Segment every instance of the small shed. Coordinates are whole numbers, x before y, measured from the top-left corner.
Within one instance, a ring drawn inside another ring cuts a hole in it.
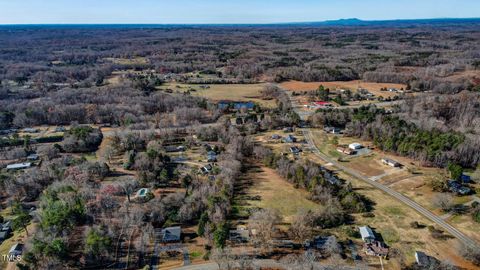
[[[27,156],[27,160],[34,161],[38,160],[39,159],[39,155],[37,154],[29,154],[31,155]]]
[[[366,242],[371,242],[375,240],[375,236],[372,230],[369,226],[361,226],[363,227],[359,227],[360,234],[363,241]]]

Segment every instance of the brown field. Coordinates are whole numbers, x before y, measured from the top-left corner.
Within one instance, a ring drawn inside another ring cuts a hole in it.
[[[286,89],[292,91],[309,91],[317,89],[321,85],[332,90],[339,89],[349,89],[353,91],[357,90],[359,88],[363,88],[378,96],[387,97],[392,97],[399,94],[394,92],[380,91],[381,88],[395,88],[397,89],[406,88],[406,85],[402,84],[385,83],[381,83],[365,82],[358,80],[353,81],[346,81],[324,82],[307,82],[291,81],[282,83],[281,86]]]
[[[261,83],[257,84],[212,84],[210,85],[206,84],[211,88],[205,89],[198,87],[201,85],[186,84],[182,84],[170,83],[160,87],[160,89],[170,89],[174,91],[185,92],[192,89],[196,90],[189,92],[195,96],[200,96],[215,101],[225,100],[240,101],[251,101],[256,102],[264,106],[271,108],[275,106],[275,100],[264,100],[260,98],[261,91],[265,85]]]

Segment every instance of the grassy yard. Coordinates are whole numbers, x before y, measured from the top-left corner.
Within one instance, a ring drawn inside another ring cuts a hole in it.
[[[276,209],[283,218],[285,222],[290,223],[299,210],[313,210],[317,209],[321,206],[307,199],[309,195],[307,191],[296,188],[285,180],[272,169],[263,166],[251,168],[246,176],[251,182],[250,186],[247,190],[245,195],[237,198],[236,207],[244,211],[253,208]]]

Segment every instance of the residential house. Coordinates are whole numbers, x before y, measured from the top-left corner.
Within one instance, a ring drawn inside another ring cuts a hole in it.
[[[185,147],[183,146],[165,146],[164,148],[166,152],[172,153],[175,152],[181,152],[185,151]]]
[[[309,249],[311,248],[322,251],[329,245],[327,244],[333,242],[337,242],[337,241],[335,236],[328,236],[324,237],[320,236],[316,236],[313,240],[306,241],[304,245],[306,247],[305,248]]]
[[[420,266],[429,266],[431,261],[429,256],[423,252],[419,251],[416,251],[415,253],[415,257],[416,263]]]
[[[340,129],[342,128],[334,127],[324,127],[324,131],[328,133],[335,134],[340,134],[342,130]]]
[[[276,140],[282,139],[281,138],[281,136],[277,134],[273,134],[271,137],[271,139]]]
[[[375,241],[375,236],[372,230],[369,226],[361,226],[363,227],[359,227],[360,234],[363,241],[367,243],[374,241]]]
[[[39,131],[38,129],[34,128],[24,128],[22,131],[25,133],[38,133]]]
[[[10,233],[6,231],[0,231],[0,244],[4,241],[9,238]]]
[[[207,154],[207,162],[216,162],[217,160],[217,153],[213,151],[209,151]]]
[[[383,164],[393,167],[400,167],[401,165],[400,163],[394,160],[387,158],[382,158],[382,160],[381,160]]]
[[[284,129],[283,127],[283,132],[287,133],[292,132],[294,131],[293,127],[285,127]]]
[[[458,194],[459,195],[467,195],[471,193],[473,191],[468,187],[464,186],[460,183],[458,181],[452,180],[448,180],[447,183],[448,186],[450,191]]]
[[[66,130],[66,128],[62,126],[57,127],[55,128],[55,132],[65,132]]]
[[[13,245],[9,251],[8,255],[11,256],[18,256],[22,255],[23,251],[23,249],[24,245],[20,243],[17,243]]]
[[[351,143],[350,145],[349,143],[349,148],[353,150],[357,150],[363,148],[363,146],[361,144],[357,143]]]
[[[293,146],[291,147],[290,148],[290,152],[295,155],[298,155],[301,151],[301,149],[297,148],[299,147]]]
[[[363,249],[367,255],[374,256],[383,257],[381,258],[386,258],[388,255],[389,250],[387,246],[383,243],[379,241],[371,241],[373,242],[365,243],[364,244]]]
[[[142,199],[147,197],[147,196],[150,192],[151,191],[147,188],[142,188],[138,190],[136,194],[136,197]]]
[[[214,167],[210,164],[207,165],[201,168],[201,172],[204,174],[208,174],[213,168]]]
[[[6,169],[9,170],[18,170],[30,168],[33,165],[29,162],[25,162],[23,163],[19,163],[15,164],[7,165]]]
[[[297,139],[292,135],[288,135],[288,136],[284,138],[284,142],[287,143],[293,143],[297,141]]]
[[[333,185],[337,185],[338,186],[342,184],[340,180],[332,173],[328,171],[325,171],[324,173],[324,177],[326,181]]]
[[[12,221],[9,220],[7,221],[2,224],[0,224],[1,225],[0,227],[0,231],[4,231],[9,233],[12,232]]]
[[[461,182],[467,184],[472,182],[471,177],[468,175],[462,174],[460,178]]]
[[[248,242],[250,239],[250,232],[246,226],[242,225],[238,225],[236,229],[234,230],[230,230],[229,233],[229,240],[233,242],[242,243]]]
[[[175,226],[177,227],[170,227],[164,228],[161,232],[162,242],[167,243],[173,242],[177,242],[181,241],[181,227],[179,226]]]

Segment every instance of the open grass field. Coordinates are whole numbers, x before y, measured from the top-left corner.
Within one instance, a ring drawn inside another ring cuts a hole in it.
[[[246,191],[244,196],[237,201],[238,206],[244,209],[249,208],[254,208],[273,209],[277,210],[285,222],[290,223],[299,210],[312,210],[317,209],[322,206],[307,199],[309,195],[307,191],[295,188],[292,184],[289,183],[279,175],[272,169],[260,165],[251,167],[248,173],[245,177],[251,180],[250,186]]]
[[[170,89],[174,91],[185,92],[192,89],[196,91],[189,91],[192,95],[204,97],[213,101],[227,100],[238,101],[251,101],[256,102],[264,106],[271,108],[275,106],[275,100],[264,100],[260,98],[261,93],[260,93],[264,86],[262,83],[256,84],[206,84],[211,88],[203,89],[199,86],[201,85],[185,84],[169,83],[160,87],[160,89]]]
[[[402,88],[406,89],[406,85],[402,84],[385,83],[381,83],[365,82],[358,80],[352,81],[346,81],[324,82],[307,82],[291,81],[282,83],[281,86],[285,89],[292,91],[309,91],[318,89],[319,86],[322,85],[326,88],[330,88],[331,90],[342,89],[348,89],[354,92],[359,88],[363,88],[378,96],[387,97],[392,97],[399,94],[399,93],[384,91],[380,91],[381,88],[395,88],[399,90]]]

